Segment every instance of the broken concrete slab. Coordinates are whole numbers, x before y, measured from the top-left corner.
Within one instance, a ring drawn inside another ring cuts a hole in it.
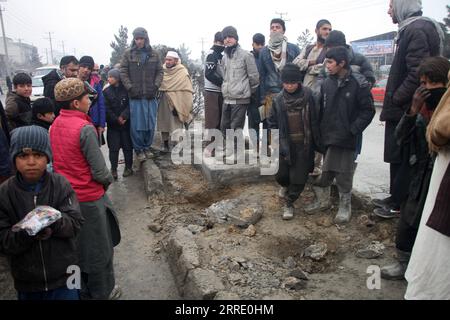
[[[251,225],[255,226],[254,225],[260,221],[263,215],[264,210],[262,206],[258,205],[250,205],[238,211],[240,213],[236,215],[236,211],[228,212],[228,217],[231,223],[232,223],[238,227],[243,228],[247,228]]]
[[[225,288],[219,277],[212,271],[198,268],[190,271],[187,277],[183,292],[183,297],[188,300],[213,300],[216,296],[219,291],[225,290]]]
[[[374,241],[369,245],[365,248],[361,249],[356,252],[356,256],[359,258],[368,259],[376,259],[380,257],[384,254],[385,246],[381,243],[377,241]]]
[[[328,247],[327,244],[323,243],[317,243],[307,248],[304,252],[304,257],[306,257],[311,259],[315,261],[318,261],[323,260],[328,251]]]
[[[147,160],[141,164],[141,168],[144,179],[145,187],[145,191],[148,197],[149,197],[163,193],[164,186],[161,172],[157,165],[151,160]]]
[[[240,199],[231,199],[222,201],[221,201],[212,205],[205,210],[204,214],[210,221],[221,224],[227,223],[231,223],[240,228],[249,228],[252,224],[253,226],[262,219],[264,211],[262,206],[258,204],[246,204]],[[255,232],[256,235],[256,229]]]

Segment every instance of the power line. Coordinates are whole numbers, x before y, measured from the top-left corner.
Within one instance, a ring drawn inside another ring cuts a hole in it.
[[[52,33],[54,32],[48,32],[49,37],[48,38],[44,38],[45,40],[49,40],[50,46],[50,52],[51,62],[53,65],[54,61],[53,49],[52,40]]]

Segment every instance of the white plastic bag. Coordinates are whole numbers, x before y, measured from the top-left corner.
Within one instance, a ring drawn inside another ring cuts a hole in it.
[[[31,236],[36,236],[39,232],[48,227],[57,221],[62,218],[62,214],[57,210],[51,207],[47,206],[39,206],[29,213],[26,216],[22,221],[13,226],[12,231],[17,232],[24,230]]]

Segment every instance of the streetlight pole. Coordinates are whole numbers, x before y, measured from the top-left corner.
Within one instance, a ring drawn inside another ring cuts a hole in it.
[[[5,55],[5,61],[4,59],[6,75],[9,76],[9,56],[8,51],[7,42],[4,24],[3,13],[3,8],[0,3],[0,16],[2,31],[4,45]],[[6,0],[0,0],[0,2],[6,2]]]

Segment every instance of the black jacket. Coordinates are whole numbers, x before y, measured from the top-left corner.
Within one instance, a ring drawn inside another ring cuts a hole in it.
[[[23,292],[38,292],[65,287],[68,276],[67,267],[78,264],[78,255],[76,243],[76,237],[80,230],[83,220],[77,198],[69,182],[60,175],[47,173],[44,179],[41,191],[37,193],[29,192],[18,176],[11,178],[0,186],[0,253],[9,257],[12,275],[14,279],[16,290]],[[12,232],[11,228],[25,217],[25,215],[39,205],[48,205],[58,210],[63,214],[63,218],[51,226],[53,233],[50,239],[46,241],[38,241],[31,237],[24,231],[17,233]]]
[[[221,88],[221,87],[223,83],[223,78],[218,71],[218,66],[223,57],[222,51],[220,51],[218,46],[214,46],[211,48],[212,52],[207,56],[206,60],[205,73],[205,78],[209,81],[215,86]],[[204,88],[208,89],[207,87]]]
[[[121,71],[121,80],[126,89],[128,90],[130,99],[154,99],[157,95],[163,79],[163,69],[159,54],[149,46],[144,49],[140,50],[135,47],[133,47],[125,52],[121,62],[120,73]]]
[[[280,156],[285,157],[290,163],[291,157],[291,153],[290,148],[291,144],[289,132],[289,128],[287,114],[287,110],[283,98],[284,89],[274,98],[270,116],[268,120],[269,129],[279,129],[279,136]],[[302,90],[309,91],[307,94],[310,96],[309,101],[309,111],[310,109],[309,119],[311,134],[311,141],[309,141],[310,149],[312,164],[314,159],[314,151],[324,152],[323,151],[320,145],[319,120],[318,108],[316,106],[315,100],[311,91],[309,88],[302,86]]]
[[[32,115],[31,102],[30,98],[27,98],[20,96],[14,92],[9,92],[6,99],[6,104],[5,111],[8,121],[9,130],[11,131],[17,128],[30,125],[32,120]]]
[[[44,96],[52,100],[54,104],[55,108],[55,115],[58,116],[61,108],[59,104],[59,103],[56,102],[55,97],[54,89],[58,82],[62,80],[57,71],[58,70],[53,70],[47,75],[42,78],[42,80],[44,84]]]
[[[9,155],[9,147],[10,139],[8,125],[6,115],[4,111],[2,104],[0,100],[0,177],[9,177],[11,174],[11,165]]]
[[[434,24],[428,21],[420,19],[412,23],[408,26],[398,35],[397,50],[390,72],[389,78],[386,89],[386,94],[380,120],[387,121],[399,122],[405,112],[410,109],[414,93],[419,86],[419,80],[417,72],[420,63],[426,58],[432,56],[438,56],[440,53],[440,40],[439,35]]]
[[[363,55],[359,53],[354,52],[352,48],[350,46],[349,48],[350,64],[352,68],[353,72],[354,71],[357,71],[362,74],[371,85],[372,86],[376,83],[376,78],[374,73],[373,68],[368,59]],[[358,68],[358,70],[355,70],[355,68]]]
[[[322,85],[321,90],[321,116],[320,125],[321,143],[326,149],[331,146],[354,150],[356,149],[357,137],[360,134],[369,126],[375,115],[375,110],[373,98],[371,92],[370,85],[363,75],[350,71],[339,87],[337,77],[332,76],[327,78]]]
[[[118,119],[121,115],[125,120],[129,120],[130,116],[130,109],[129,102],[128,93],[125,87],[121,83],[118,87],[114,87],[110,86],[104,90],[104,94],[106,111],[106,120],[109,128],[121,130],[122,129],[130,129],[129,121],[123,126],[118,125]]]

